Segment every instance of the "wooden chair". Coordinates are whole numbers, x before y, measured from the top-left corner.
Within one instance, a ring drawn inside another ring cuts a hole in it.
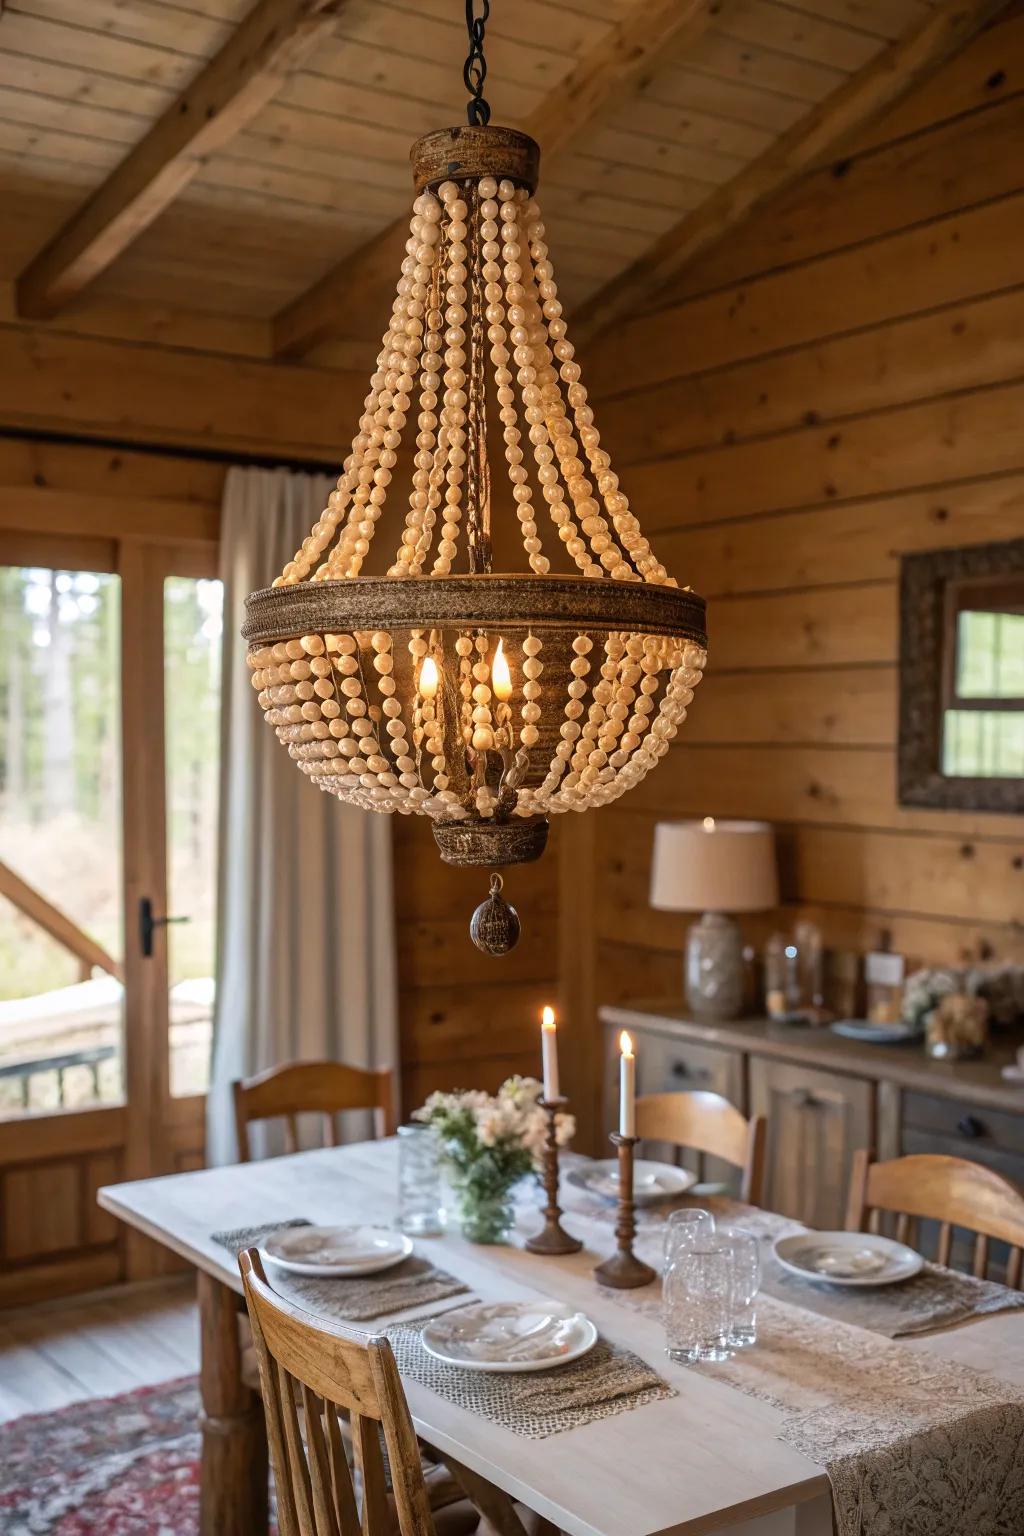
[[[309,1112],[318,1113],[324,1117],[327,1145],[336,1145],[335,1114],[349,1109],[375,1110],[377,1136],[392,1134],[395,1122],[393,1072],[363,1069],[329,1061],[307,1061],[277,1066],[248,1079],[234,1081],[232,1085],[239,1162],[251,1160],[248,1126],[252,1121],[284,1117],[287,1152],[298,1151],[296,1115]]]
[[[723,1096],[707,1091],[683,1091],[643,1096],[636,1101],[636,1131],[641,1140],[661,1141],[700,1153],[699,1177],[703,1178],[704,1155],[714,1156],[742,1170],[740,1197],[752,1205],[761,1205],[764,1190],[766,1123],[764,1116],[754,1116],[749,1120]]]
[[[1024,1243],[1024,1193],[1003,1176],[979,1164],[953,1156],[926,1154],[909,1155],[883,1162],[872,1162],[868,1150],[857,1150],[852,1165],[846,1227],[853,1231],[878,1231],[881,1211],[897,1214],[896,1238],[908,1242],[912,1221],[922,1219],[940,1222],[936,1261],[944,1266],[949,1264],[954,1227],[974,1233],[973,1274],[982,1279],[987,1274],[990,1240],[1004,1241],[1011,1247],[1004,1283],[1017,1289],[1021,1284]]]
[[[417,1439],[390,1341],[311,1316],[270,1288],[256,1248],[242,1252],[239,1262],[259,1370],[276,1489],[279,1536],[396,1536],[440,1536],[456,1510],[446,1508],[435,1525]],[[485,1513],[502,1535],[526,1536],[509,1496],[445,1457],[447,1465],[468,1497],[473,1523]],[[358,1477],[354,1479],[345,1448],[348,1439]],[[386,1450],[391,1489],[388,1494],[382,1442]],[[356,1482],[362,1483],[362,1512],[358,1510]],[[554,1528],[542,1522],[549,1536]]]

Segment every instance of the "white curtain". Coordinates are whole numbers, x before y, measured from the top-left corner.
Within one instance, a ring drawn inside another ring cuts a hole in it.
[[[247,594],[269,585],[318,517],[334,484],[328,477],[249,468],[229,469],[223,498],[220,559],[225,615],[221,751],[217,987],[212,1080],[208,1103],[208,1162],[232,1162],[236,1155],[230,1096],[230,1081],[288,1060],[327,1058],[359,1066],[397,1066],[397,1000],[389,818],[342,805],[307,781],[265,722],[250,683],[240,631]],[[255,1129],[255,1152],[279,1151],[276,1131]],[[350,1134],[369,1135],[370,1122],[351,1115]]]

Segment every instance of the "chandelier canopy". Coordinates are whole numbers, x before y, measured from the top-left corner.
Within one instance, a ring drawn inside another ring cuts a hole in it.
[[[544,849],[550,815],[605,806],[636,785],[669,749],[706,661],[705,602],[669,576],[643,533],[601,441],[565,322],[535,192],[540,150],[526,134],[488,124],[471,102],[469,126],[428,134],[411,149],[416,195],[397,293],[356,435],[329,504],[272,586],[247,600],[248,663],[265,717],[300,768],[320,788],[364,810],[428,816],[445,861],[498,867],[537,858]],[[386,575],[363,575],[383,514],[398,499],[404,507],[404,526]],[[492,570],[492,506],[504,495],[506,528],[521,551],[511,572]],[[508,933],[481,947],[508,949]]]

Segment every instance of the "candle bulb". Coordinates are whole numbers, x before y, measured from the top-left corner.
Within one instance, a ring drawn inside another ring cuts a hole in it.
[[[501,702],[507,702],[511,696],[513,691],[509,666],[503,650],[503,640],[499,638],[491,668],[491,685],[496,699]]]
[[[620,1036],[620,1119],[619,1132],[622,1137],[635,1137],[635,1067],[636,1063],[631,1036],[624,1030]]]
[[[549,1006],[544,1006],[542,1014],[542,1046],[543,1092],[545,1100],[552,1102],[560,1096],[560,1090],[557,1045],[557,1033],[554,1010]]]
[[[433,657],[428,655],[423,658],[420,670],[419,679],[419,691],[424,700],[433,700],[437,694],[439,683],[439,675],[437,665]]]

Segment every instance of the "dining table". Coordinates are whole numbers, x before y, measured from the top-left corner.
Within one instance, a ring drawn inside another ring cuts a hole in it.
[[[469,1300],[552,1300],[588,1314],[604,1339],[648,1363],[669,1390],[641,1406],[533,1440],[473,1411],[410,1375],[403,1378],[417,1434],[436,1451],[492,1483],[569,1536],[688,1536],[711,1531],[741,1536],[832,1536],[833,1493],[825,1465],[784,1437],[788,1415],[770,1395],[740,1390],[715,1367],[677,1363],[669,1358],[657,1303],[657,1282],[631,1294],[599,1286],[592,1271],[615,1247],[613,1220],[596,1220],[590,1208],[575,1210],[568,1190],[563,1225],[584,1243],[580,1252],[557,1256],[530,1253],[524,1242],[542,1223],[539,1201],[519,1204],[515,1229],[508,1244],[473,1245],[455,1229],[415,1240],[416,1251],[469,1288],[455,1298],[359,1326],[371,1334]],[[242,1285],[235,1255],[217,1234],[290,1222],[395,1224],[398,1201],[398,1142],[391,1138],[104,1187],[97,1194],[102,1208],[186,1261],[196,1271],[200,1330],[201,1463],[200,1536],[258,1536],[267,1523],[267,1448],[261,1402],[243,1366]],[[898,1347],[943,1365],[993,1375],[1012,1394],[1024,1392],[1024,1312],[1007,1310],[898,1340]]]

